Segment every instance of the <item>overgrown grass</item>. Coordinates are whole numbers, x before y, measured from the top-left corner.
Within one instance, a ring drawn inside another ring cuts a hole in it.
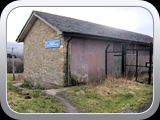
[[[22,113],[65,113],[66,111],[65,107],[56,99],[50,96],[46,96],[42,95],[42,94],[41,90],[31,90],[29,89],[25,90],[21,90],[17,88],[12,86],[12,84],[19,82],[23,82],[21,81],[12,81],[12,74],[7,74],[7,97],[8,103],[11,109],[12,109],[17,112]],[[28,88],[30,88],[29,86]]]
[[[85,113],[115,113],[123,111],[128,109],[132,110],[136,110],[144,105],[148,103],[152,100],[152,93],[153,88],[151,85],[143,84],[128,80],[123,79],[119,79],[109,78],[101,84],[97,85],[98,84],[88,84],[83,86],[75,87],[72,88],[67,90],[68,91],[62,91],[61,94],[65,97],[81,111]]]

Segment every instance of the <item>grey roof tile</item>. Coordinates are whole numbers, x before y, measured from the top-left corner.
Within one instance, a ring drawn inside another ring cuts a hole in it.
[[[76,19],[62,16],[52,14],[38,11],[34,11],[35,15],[36,14],[52,25],[60,29],[61,31],[66,32],[72,32],[76,33],[87,34],[99,36],[115,38],[120,39],[128,40],[132,41],[136,41],[148,43],[153,42],[153,38],[147,35],[137,33],[120,29],[110,27],[93,23]]]

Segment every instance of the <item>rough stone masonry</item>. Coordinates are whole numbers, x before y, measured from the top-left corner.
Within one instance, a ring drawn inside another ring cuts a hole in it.
[[[66,47],[65,48],[66,44],[65,45],[64,40],[63,35],[58,35],[57,32],[40,20],[38,18],[35,23],[29,32],[24,41],[24,81],[34,86],[37,86],[45,88],[51,88],[55,87],[55,85],[63,86],[65,77],[66,77],[64,72],[65,66]],[[57,40],[57,39],[61,41],[61,45],[63,45],[64,47],[64,51],[62,52],[60,52],[59,48],[45,48],[45,42],[51,40]]]

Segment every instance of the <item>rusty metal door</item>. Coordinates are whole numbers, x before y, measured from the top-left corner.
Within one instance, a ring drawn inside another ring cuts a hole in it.
[[[121,66],[122,62],[121,64],[122,60],[122,56],[120,55],[114,55],[114,73],[115,77],[120,77],[121,75],[121,68],[122,70]]]

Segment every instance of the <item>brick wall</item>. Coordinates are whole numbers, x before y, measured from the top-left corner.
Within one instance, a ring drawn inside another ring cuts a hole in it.
[[[145,66],[146,62],[149,62],[149,55],[138,55],[138,66]],[[129,53],[126,57],[126,63],[127,65],[136,65],[136,55],[130,54]],[[133,72],[131,73],[135,74],[136,68],[135,66],[134,67],[132,66],[127,66],[126,68],[126,72]],[[149,68],[143,67],[138,67],[138,73],[145,72],[147,73],[149,70]]]
[[[66,44],[62,35],[57,35],[56,31],[51,28],[43,22],[42,21],[38,19],[35,23],[30,31],[26,37],[24,43],[24,77],[25,81],[35,86],[38,86],[46,88],[51,88],[55,86],[56,85],[60,85],[61,87],[64,83],[65,75],[64,71],[65,67],[64,64],[66,60],[65,58],[66,48]],[[59,48],[45,48],[45,42],[51,40],[55,40],[57,39],[61,40],[61,43],[64,47],[64,52],[60,53]]]
[[[73,38],[73,40],[71,42],[71,77],[72,77],[77,80],[82,82],[84,81],[86,82],[94,80],[101,80],[105,79],[105,50],[108,44],[110,44],[110,46],[108,50],[112,51],[113,50],[113,46],[111,42],[104,41],[100,40],[88,39],[82,38],[84,39],[78,38]],[[108,54],[108,72],[112,72],[113,66],[113,56]]]
[[[71,77],[75,79],[76,80],[83,82],[84,81],[86,82],[94,80],[101,80],[105,79],[105,50],[108,44],[110,44],[108,51],[122,51],[122,47],[120,42],[110,42],[101,40],[80,38],[74,38],[71,42],[71,48],[70,61]],[[115,73],[114,64],[114,55],[120,55],[122,54],[118,52],[116,53],[108,53],[107,56],[107,76],[115,76],[114,71]],[[149,59],[149,57],[148,55],[144,55],[142,54],[146,52],[143,52],[139,54],[139,60],[138,58],[139,64],[140,65],[145,66],[145,61],[146,63]],[[135,65],[135,56],[133,53],[133,51],[131,51],[129,55],[127,55],[126,65],[127,64],[131,64]],[[142,69],[142,67],[138,69],[138,72],[148,71],[148,68],[143,67]],[[127,45],[127,48],[133,49],[133,46],[131,45]],[[135,71],[135,67],[132,67],[131,69],[134,73]],[[129,70],[129,66],[125,69]]]

